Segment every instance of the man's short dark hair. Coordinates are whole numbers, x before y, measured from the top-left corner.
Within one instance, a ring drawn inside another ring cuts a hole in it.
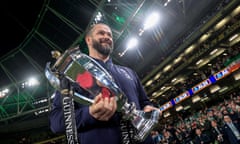
[[[103,24],[109,26],[106,22],[100,22],[96,23],[93,23],[86,29],[85,36],[87,36],[91,34],[93,29],[95,25],[99,24]]]

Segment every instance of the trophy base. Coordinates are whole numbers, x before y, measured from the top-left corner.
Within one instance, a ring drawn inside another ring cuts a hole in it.
[[[143,112],[141,117],[139,119],[139,117],[134,120],[132,120],[132,123],[137,130],[136,133],[135,139],[138,141],[142,141],[150,134],[151,130],[155,128],[158,122],[159,116],[160,116],[160,112],[156,110],[153,110],[155,111],[144,113],[146,112]]]

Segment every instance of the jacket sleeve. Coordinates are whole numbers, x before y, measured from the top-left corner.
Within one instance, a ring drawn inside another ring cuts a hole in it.
[[[139,101],[141,109],[142,109],[147,105],[152,105],[152,104],[149,99],[146,93],[144,87],[143,89],[143,85],[142,85],[140,80],[137,74],[135,73],[137,72],[133,72],[136,78],[137,87],[139,95]]]
[[[53,133],[61,133],[65,131],[65,127],[64,116],[62,106],[62,100],[61,95],[59,91],[58,90],[55,94],[54,101],[53,99],[52,109],[50,113],[49,120],[50,118],[50,127]],[[75,110],[76,123],[77,129],[83,130],[91,127],[95,125],[99,125],[101,122],[92,117],[89,113],[89,106],[82,105],[75,103],[74,102]]]

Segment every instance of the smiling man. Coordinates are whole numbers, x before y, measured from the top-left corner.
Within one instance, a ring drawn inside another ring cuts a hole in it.
[[[115,97],[103,97],[102,92],[94,98],[94,102],[92,105],[88,106],[75,103],[75,108],[76,126],[77,124],[79,142],[82,144],[120,144],[124,143],[122,133],[123,135],[123,130],[121,128],[122,115],[117,111],[117,105]],[[90,28],[87,32],[85,39],[89,50],[89,56],[93,58],[111,74],[114,80],[119,87],[124,93],[127,97],[129,102],[133,102],[138,110],[143,110],[147,112],[158,109],[152,106],[136,73],[129,68],[122,66],[114,64],[110,56],[113,50],[113,43],[112,32],[109,26],[105,24],[96,24]],[[65,128],[64,123],[61,100],[61,95],[58,91],[56,94],[53,105],[53,108],[50,115],[50,120],[51,128],[53,132],[64,132]],[[131,123],[127,122],[127,127],[128,143],[133,144],[153,144],[152,136],[148,136],[143,142],[136,142],[133,137]],[[83,91],[79,92],[86,95],[90,94]]]

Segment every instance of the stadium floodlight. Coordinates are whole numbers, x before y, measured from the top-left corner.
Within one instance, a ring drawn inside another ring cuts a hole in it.
[[[34,86],[35,86],[39,84],[39,82],[36,78],[32,77],[33,78],[29,78],[29,80],[27,82],[28,86],[31,86],[29,87]]]
[[[103,16],[101,12],[97,12],[97,13],[94,20],[96,21],[94,22],[98,22],[102,20]]]
[[[167,0],[164,4],[165,8],[171,1],[171,0]]]
[[[132,38],[128,41],[127,45],[127,49],[131,49],[136,47],[138,44],[138,40],[136,38]]]
[[[7,88],[2,91],[2,92],[7,94],[8,92],[9,94],[9,89]]]
[[[144,24],[144,28],[142,29],[146,30],[154,26],[158,23],[159,19],[159,14],[157,12],[153,12],[146,20]]]
[[[0,91],[0,98],[2,98],[6,96],[9,92],[9,89],[7,88]]]
[[[21,84],[22,89],[23,88],[27,87],[31,87],[39,85],[40,82],[36,79],[36,78],[32,77],[30,78],[26,81]]]
[[[137,39],[133,37],[134,38],[129,39],[129,41],[128,41],[126,49],[121,53],[119,53],[119,55],[120,57],[124,56],[126,52],[130,49],[135,48],[138,44],[138,40]]]

